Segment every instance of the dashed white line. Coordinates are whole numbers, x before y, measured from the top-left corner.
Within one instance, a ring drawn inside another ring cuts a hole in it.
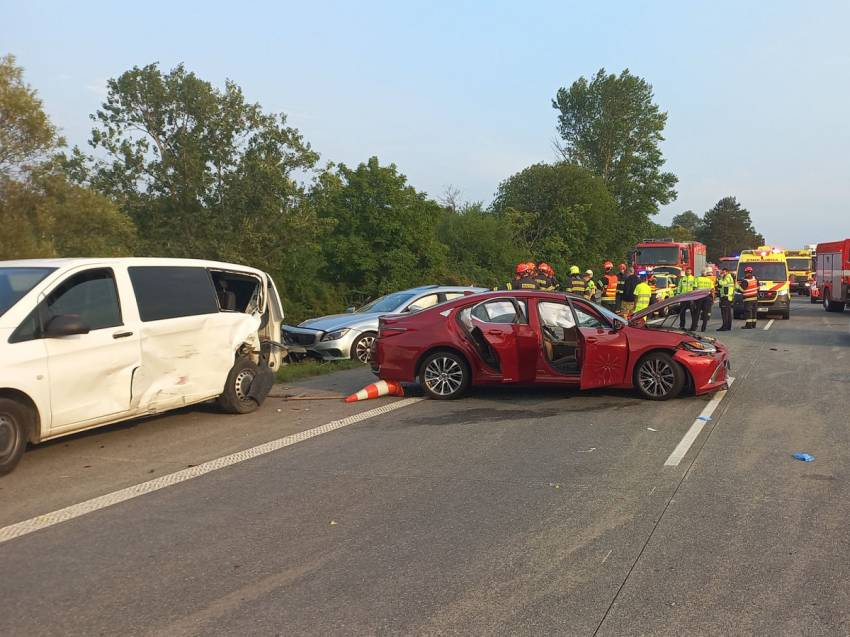
[[[142,483],[1,528],[0,529],[0,543],[76,518],[203,475],[250,460],[312,438],[395,410],[425,400],[421,398],[408,398],[338,420],[222,457]]]
[[[770,328],[773,324],[775,319],[770,319],[767,323],[763,329],[766,331],[770,329]]]
[[[677,466],[685,456],[714,412],[728,392],[728,390],[721,390],[715,395],[694,422],[665,462],[663,466]],[[729,377],[727,383],[730,387],[735,378]]]

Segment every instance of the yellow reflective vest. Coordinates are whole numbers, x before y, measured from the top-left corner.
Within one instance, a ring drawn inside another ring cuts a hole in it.
[[[732,275],[728,273],[718,278],[717,283],[720,298],[726,298],[730,301],[732,301],[734,297],[735,285],[735,281]]]
[[[634,294],[636,299],[635,308],[635,313],[639,312],[649,307],[652,291],[650,285],[645,281],[641,281],[635,288]]]
[[[682,275],[679,279],[677,286],[676,293],[678,295],[684,294],[690,292],[694,290],[695,283],[695,279],[693,275]]]

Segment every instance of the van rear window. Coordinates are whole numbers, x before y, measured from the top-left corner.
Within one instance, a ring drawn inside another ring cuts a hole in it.
[[[128,267],[128,272],[133,286],[141,320],[147,322],[180,317],[218,313],[218,303],[209,273],[205,268],[194,267],[146,266]]]

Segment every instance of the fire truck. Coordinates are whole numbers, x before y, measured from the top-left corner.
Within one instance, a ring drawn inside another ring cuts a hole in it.
[[[799,250],[789,250],[785,252],[788,266],[790,290],[801,295],[808,295],[811,284],[812,274],[815,268],[814,264],[815,250],[811,248]]]
[[[845,240],[818,244],[816,250],[816,280],[824,308],[831,312],[842,312],[850,301],[850,238]]]
[[[670,239],[648,239],[637,244],[632,255],[632,262],[637,270],[653,271],[657,274],[664,273],[671,274],[677,278],[683,274],[689,268],[694,275],[700,275],[706,266],[706,246],[698,242],[677,242]]]
[[[738,282],[744,278],[746,267],[752,267],[755,278],[759,281],[758,302],[757,313],[762,314],[779,314],[784,321],[790,318],[790,298],[787,262],[786,257],[783,251],[767,246],[761,246],[753,250],[745,250],[741,253],[738,266],[737,278]],[[735,318],[743,318],[744,306],[741,294],[737,291],[734,296],[733,311]]]
[[[725,256],[719,258],[719,267],[727,269],[733,277],[737,277],[737,273],[739,258],[739,256]]]

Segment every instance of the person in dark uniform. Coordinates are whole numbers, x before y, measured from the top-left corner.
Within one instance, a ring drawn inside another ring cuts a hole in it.
[[[745,324],[742,329],[757,329],[757,315],[759,282],[754,276],[752,267],[746,266],[744,270],[745,277],[738,282],[737,287],[741,293],[744,307]]]
[[[722,326],[716,331],[728,331],[732,329],[733,301],[735,289],[735,280],[727,268],[722,268],[720,277],[718,277],[717,282],[718,295],[719,295],[722,320]]]
[[[515,271],[515,275],[513,279],[507,283],[506,290],[512,290],[526,289],[535,290],[539,289],[533,267],[529,267],[529,263],[524,262],[517,264]]]
[[[537,274],[536,281],[538,285],[538,289],[545,291],[555,291],[558,289],[559,285],[554,269],[546,262],[540,262],[537,266]]]

